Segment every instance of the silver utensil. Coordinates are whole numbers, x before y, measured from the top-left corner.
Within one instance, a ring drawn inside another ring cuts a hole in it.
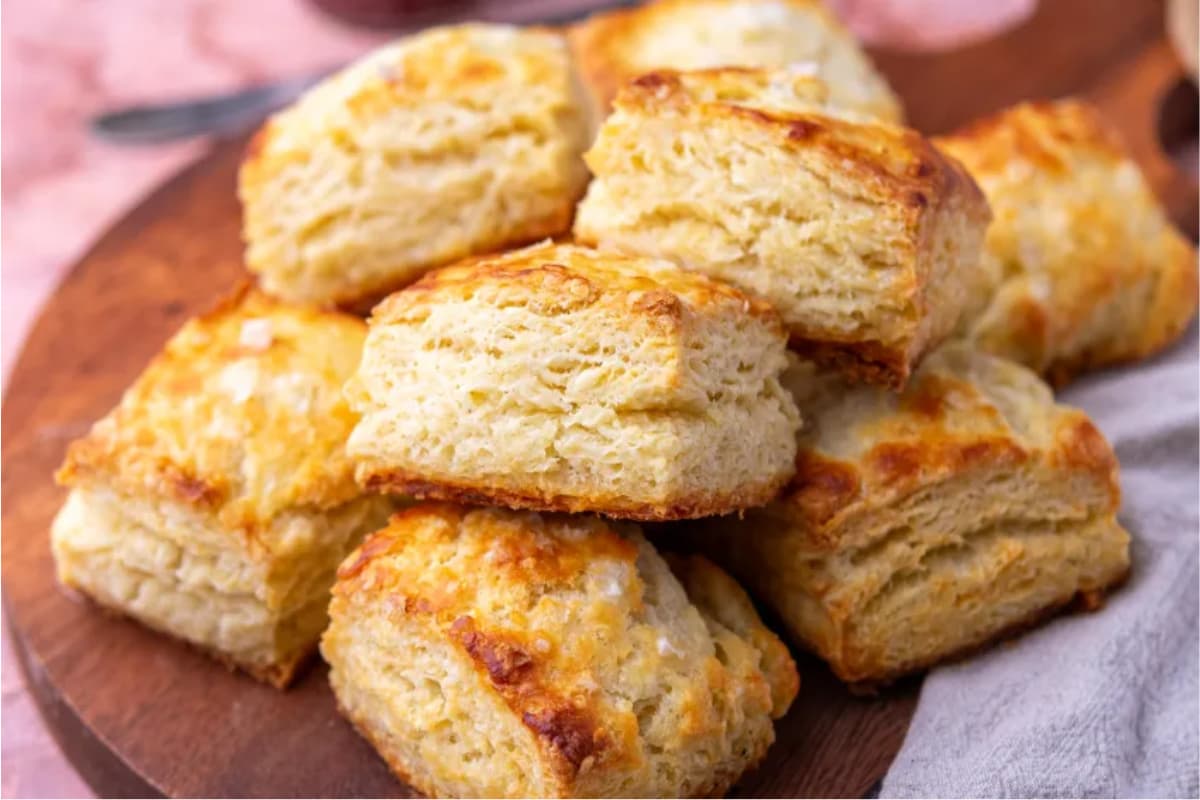
[[[284,80],[276,83],[257,86],[227,94],[181,100],[165,104],[134,106],[98,115],[90,121],[90,130],[103,139],[122,144],[142,144],[159,143],[204,134],[236,132],[251,127],[272,112],[289,104],[307,89],[323,78],[329,71],[318,74]]]
[[[115,143],[134,145],[159,143],[206,134],[234,133],[252,127],[272,112],[289,104],[305,91],[330,73],[332,69],[316,74],[253,87],[226,94],[186,99],[165,104],[151,104],[124,108],[100,114],[89,122],[91,132],[101,138]],[[600,9],[636,5],[635,0],[515,0],[498,14],[480,14],[484,20],[524,24],[560,25],[574,21]]]

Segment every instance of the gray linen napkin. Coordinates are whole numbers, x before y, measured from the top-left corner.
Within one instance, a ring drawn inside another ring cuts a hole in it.
[[[1098,613],[1061,617],[1040,629],[965,662],[934,670],[924,683],[917,711],[900,753],[883,781],[881,796],[969,797],[986,796],[1197,796],[1200,791],[1198,584],[1200,470],[1197,330],[1194,324],[1185,341],[1156,360],[1084,379],[1061,394],[1061,401],[1085,409],[1114,445],[1121,465],[1122,521],[1133,537],[1131,578]]]

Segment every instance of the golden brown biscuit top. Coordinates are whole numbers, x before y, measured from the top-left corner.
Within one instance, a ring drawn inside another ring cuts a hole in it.
[[[265,152],[303,149],[311,136],[336,135],[349,146],[363,135],[362,124],[401,111],[411,111],[427,121],[425,126],[412,126],[412,145],[426,139],[444,145],[446,138],[471,135],[470,122],[463,113],[488,114],[512,92],[543,96],[565,106],[573,98],[573,80],[565,38],[560,34],[543,28],[474,23],[429,29],[382,47],[314,87],[295,104],[271,119],[252,140],[246,159],[255,159]],[[503,113],[494,114],[498,122],[506,119]]]
[[[1057,101],[1026,102],[971,123],[950,135],[934,140],[961,159],[974,174],[982,177],[992,173],[1001,173],[1013,168],[1014,159],[1027,162],[1050,173],[1068,173],[1074,160],[1084,154],[1117,162],[1127,158],[1119,138],[1094,106],[1080,100],[1069,98]]]
[[[827,112],[853,119],[871,120],[852,111],[838,110],[828,105],[829,89],[825,82],[812,74],[802,67],[770,69],[737,66],[688,71],[660,69],[638,77],[622,92],[627,96],[625,104],[640,104],[644,108],[651,109],[656,105],[681,108],[691,105],[712,104],[743,108],[778,114]]]
[[[734,701],[743,704],[738,713],[768,713],[772,708],[772,688],[759,669],[760,652],[725,627],[713,632],[636,527],[588,516],[547,515],[426,503],[395,514],[389,526],[373,535],[341,565],[334,602],[385,604],[391,613],[424,619],[461,647],[479,671],[548,750],[561,778],[568,783],[584,771],[637,769],[648,755],[642,747],[649,738],[657,748],[684,746],[698,737],[726,735],[724,711]],[[673,713],[667,724],[639,729],[639,697]],[[713,646],[715,637],[722,637],[722,662]],[[779,690],[782,699],[791,702],[785,686]]]
[[[353,316],[278,303],[253,289],[243,288],[209,312],[189,321],[174,335],[108,415],[95,424],[89,434],[71,444],[57,479],[68,486],[107,483],[132,496],[153,495],[214,512],[223,526],[254,531],[283,510],[294,506],[331,507],[358,495],[344,445],[356,420],[342,396],[341,386],[356,368],[365,336],[365,324]]]
[[[697,127],[721,126],[762,134],[783,151],[820,152],[835,162],[841,172],[858,177],[863,184],[895,197],[900,204],[920,211],[948,196],[959,196],[973,217],[987,217],[989,213],[984,195],[960,163],[940,152],[931,142],[912,129],[829,106],[825,101],[827,90],[822,81],[792,68],[764,69],[729,67],[690,72],[659,70],[638,77],[618,91],[614,106],[617,113],[607,120],[606,125],[637,124],[636,119],[668,114],[684,115]]]
[[[632,8],[598,14],[572,27],[569,32],[572,48],[603,103],[607,103],[627,80],[643,73],[664,68],[690,70],[729,66],[777,67],[789,64],[817,66],[804,60],[829,53],[831,39],[844,41],[846,47],[855,48],[853,37],[818,0],[661,0]],[[893,119],[900,116],[898,104],[881,83],[871,105]],[[857,76],[845,75],[846,80],[854,80]]]
[[[681,322],[686,312],[702,314],[732,313],[749,314],[782,333],[782,324],[775,310],[764,301],[749,296],[732,287],[699,274],[687,272],[666,261],[599,251],[576,245],[546,242],[500,255],[473,258],[428,274],[415,284],[390,296],[376,307],[372,315],[372,323],[420,319],[431,304],[482,298],[497,305],[523,304],[540,315],[553,316],[600,304],[618,308],[622,316],[649,318],[673,328]]]
[[[985,263],[995,285],[974,303],[983,312],[972,332],[983,347],[1039,369],[1067,375],[1095,356],[1144,353],[1160,346],[1186,325],[1196,306],[1195,248],[1171,225],[1133,158],[1126,152],[1119,137],[1094,106],[1075,98],[1056,101],[1020,104],[935,141],[938,146],[963,161],[987,194],[996,217],[986,236]],[[1148,286],[1147,297],[1121,307],[1141,286]]]
[[[1003,464],[1014,466],[1041,464],[1085,473],[1106,487],[1112,510],[1119,502],[1116,459],[1108,443],[1083,412],[1055,404],[1051,391],[1034,373],[1019,365],[952,342],[926,357],[901,394],[864,386],[849,386],[835,376],[817,374],[810,364],[795,362],[784,380],[806,412],[806,425],[799,438],[796,475],[780,501],[807,521],[817,537],[836,527],[837,521],[859,507],[883,505],[916,489],[981,466]]]
[[[386,528],[376,533],[338,569],[340,580],[354,578],[378,561],[387,579],[430,612],[450,611],[456,614],[472,609],[489,618],[506,617],[518,609],[528,609],[545,591],[592,581],[583,591],[610,597],[625,610],[635,612],[642,608],[642,587],[634,572],[639,551],[634,526],[589,516],[545,515],[433,503],[425,503],[396,513]],[[605,617],[612,610],[598,609]],[[534,644],[530,650],[544,650]]]
[[[730,56],[754,60],[731,63],[746,66],[771,66],[795,61],[795,55],[788,46],[790,37],[811,39],[814,35],[811,21],[815,20],[819,27],[849,34],[819,0],[658,0],[634,7],[596,14],[572,27],[570,34],[572,44],[596,61],[596,66],[610,69],[619,83],[621,78],[669,65],[680,70],[731,65]],[[803,37],[796,28],[808,34]]]

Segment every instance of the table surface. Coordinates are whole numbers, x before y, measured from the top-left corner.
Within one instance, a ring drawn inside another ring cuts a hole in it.
[[[221,91],[344,62],[383,38],[337,25],[297,0],[170,0],[107,0],[103,3],[81,3],[75,0],[4,3],[0,44],[3,114],[2,151],[2,264],[0,268],[0,340],[5,381],[28,329],[47,295],[92,241],[156,185],[204,152],[208,143],[198,140],[146,148],[124,148],[100,142],[88,136],[85,121],[97,111],[134,102],[148,102]],[[41,721],[21,677],[6,628],[0,669],[4,726],[0,749],[1,793],[6,797],[90,796],[90,791],[59,752]]]
[[[297,0],[172,0],[112,0],[103,4],[82,4],[69,0],[4,5],[2,38],[3,124],[2,246],[6,256],[0,269],[2,363],[5,380],[41,302],[87,245],[151,188],[205,151],[206,142],[193,141],[141,149],[120,148],[88,138],[85,120],[103,108],[218,91],[318,69],[347,60],[386,37],[334,24]],[[2,652],[2,711],[6,718],[0,756],[3,796],[77,796],[90,794],[49,738],[23,685],[6,632]],[[904,34],[892,3],[843,0],[840,4],[859,29],[876,36]],[[991,7],[995,16],[1016,20],[1032,3],[1027,0],[1006,0]],[[970,35],[978,24],[957,14],[946,21],[947,37]],[[920,34],[926,41],[936,26],[924,26]],[[924,0],[916,5],[933,7],[937,0]]]

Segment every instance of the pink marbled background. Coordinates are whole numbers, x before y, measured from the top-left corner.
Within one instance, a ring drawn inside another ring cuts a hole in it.
[[[42,303],[67,268],[95,238],[151,188],[204,151],[203,140],[137,149],[110,145],[89,137],[85,122],[98,111],[134,102],[164,100],[219,91],[338,64],[363,51],[380,38],[342,27],[295,0],[9,0],[0,10],[0,78],[2,82],[2,138],[0,310],[3,375],[7,378],[23,338]],[[2,670],[3,718],[0,758],[3,796],[89,796],[89,790],[64,760],[44,728],[25,689],[5,632]]]
[[[152,187],[203,151],[202,141],[141,148],[110,145],[90,137],[85,126],[89,117],[102,110],[136,102],[158,101],[222,91],[278,77],[300,74],[349,59],[380,38],[338,26],[297,0],[117,0],[113,2],[69,0],[4,3],[0,52],[3,100],[2,203],[3,354],[6,374],[42,298],[61,272],[100,233]]]
[[[159,101],[228,90],[268,80],[305,73],[346,61],[383,37],[343,27],[296,0],[10,0],[0,7],[0,78],[2,82],[0,213],[0,363],[5,381],[43,301],[75,258],[103,231],[155,185],[205,150],[200,140],[137,149],[106,144],[87,135],[86,120],[99,111],[138,102]],[[948,0],[832,0],[839,11],[864,38],[919,48],[937,48],[1019,20],[1031,11],[1036,0],[997,0],[986,5]],[[1,794],[6,797],[89,796],[89,790],[62,757],[41,722],[21,678],[5,630],[1,671],[3,728],[0,739]]]

